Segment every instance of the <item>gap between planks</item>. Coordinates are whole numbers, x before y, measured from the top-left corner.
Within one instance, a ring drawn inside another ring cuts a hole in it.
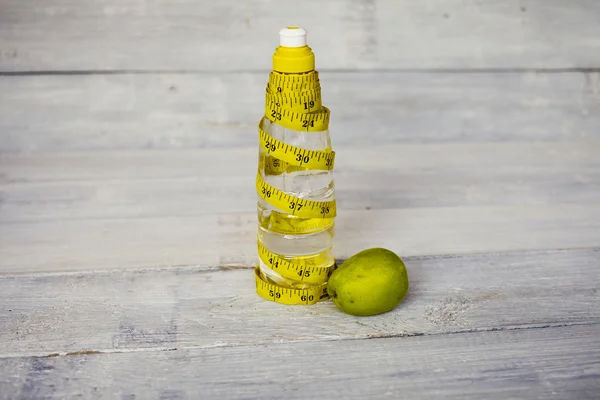
[[[194,264],[188,264],[186,265],[179,265],[139,268],[107,269],[53,271],[43,272],[29,272],[31,271],[3,273],[0,268],[0,280],[5,279],[13,279],[23,277],[39,278],[57,276],[111,275],[120,274],[125,272],[134,274],[159,272],[193,271],[191,272],[204,273],[223,272],[239,270],[253,270],[257,265],[209,265],[205,266]],[[575,251],[600,251],[600,247],[593,246],[587,247],[584,246],[580,247],[575,247],[548,249],[533,249],[505,251],[474,251],[467,253],[458,253],[402,256],[404,262],[432,260],[457,259],[472,256],[492,256],[548,254]],[[341,265],[346,259],[336,259],[337,265]]]
[[[158,271],[35,277],[23,276],[0,279],[0,354],[45,354],[141,348],[164,348],[232,346],[261,343],[321,339],[409,336],[434,333],[497,329],[509,327],[588,323],[600,321],[600,311],[597,307],[600,294],[600,250],[575,250],[558,252],[469,256],[443,259],[405,260],[411,285],[407,298],[395,309],[383,315],[359,318],[342,313],[330,302],[322,302],[310,307],[288,307],[261,299],[256,295],[253,274],[248,270],[204,272],[182,269]]]
[[[595,321],[564,323],[530,324],[498,327],[488,327],[439,332],[404,333],[381,335],[374,334],[363,337],[321,338],[290,340],[285,340],[277,342],[270,341],[256,342],[249,344],[220,344],[196,346],[194,345],[188,345],[165,347],[147,347],[112,349],[89,349],[73,351],[64,351],[48,353],[33,352],[29,353],[0,354],[0,359],[21,358],[33,357],[40,358],[67,357],[71,356],[113,354],[151,352],[163,352],[183,350],[196,350],[226,348],[249,348],[267,345],[273,346],[313,342],[317,343],[328,342],[362,341],[367,340],[417,337],[424,336],[434,336],[496,332],[503,332],[540,329],[562,328],[600,325],[600,321]]]
[[[557,74],[580,73],[600,73],[600,68],[595,67],[543,68],[533,68],[504,67],[506,68],[400,68],[380,69],[376,68],[366,69],[344,68],[318,68],[319,73],[386,74],[404,73],[411,74],[531,74]],[[263,74],[268,75],[271,69],[205,70],[186,69],[182,70],[146,70],[138,69],[122,70],[118,69],[104,70],[47,70],[15,71],[0,71],[0,76],[69,76],[92,75],[170,75],[174,74],[209,75]]]
[[[6,137],[0,144],[0,153],[59,152],[91,150],[223,148],[257,146],[256,126],[264,111],[264,89],[269,75],[265,73],[255,73],[127,75],[15,76],[0,78],[0,131]],[[345,145],[369,147],[376,143],[384,145],[403,143],[496,142],[558,141],[564,143],[597,138],[600,118],[594,111],[598,108],[600,73],[520,74],[488,73],[474,74],[348,73],[321,73],[321,84],[326,105],[332,110],[330,127],[333,144],[336,150]]]
[[[205,349],[114,354],[82,354],[69,357],[27,357],[0,360],[0,385],[4,384],[3,395],[7,398],[30,398],[34,395],[46,398],[117,396],[124,398],[162,398],[177,399],[205,397],[210,398],[354,398],[358,399],[392,397],[423,398],[426,394],[448,399],[562,398],[596,399],[600,384],[598,325],[540,329],[527,329],[469,334],[414,337],[401,340],[390,338],[374,340],[272,344],[253,347]]]

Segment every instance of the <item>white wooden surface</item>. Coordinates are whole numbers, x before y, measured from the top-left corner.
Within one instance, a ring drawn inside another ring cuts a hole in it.
[[[0,76],[0,129],[3,134],[0,152],[28,152],[86,150],[239,147],[257,147],[256,125],[264,110],[264,89],[269,75],[266,70],[260,73],[148,74],[28,76]],[[538,141],[543,140],[569,141],[600,137],[600,72],[537,73],[533,72],[449,73],[414,72],[410,73],[322,72],[323,103],[332,109],[332,138],[334,146],[428,142]]]
[[[600,25],[596,0],[517,0],[499,1],[453,0],[416,1],[412,0],[306,0],[302,1],[256,0],[244,1],[220,0],[217,4],[192,0],[129,0],[119,1],[93,0],[0,0],[0,71],[85,71],[142,70],[179,71],[266,70],[270,68],[270,55],[277,44],[277,30],[291,24],[301,25],[309,29],[310,43],[319,56],[317,67],[324,69],[519,68],[597,68],[600,61]]]
[[[600,326],[596,325],[402,338],[311,342],[149,352],[128,352],[121,354],[84,354],[61,357],[6,358],[0,361],[0,382],[8,398],[64,398],[68,397],[99,398],[110,392],[112,398],[187,399],[208,398],[248,399],[304,398],[400,398],[489,399],[524,398],[595,399],[598,393],[600,370]]]
[[[0,279],[0,320],[6,321],[0,330],[0,353],[8,357],[65,354],[90,350],[104,353],[125,352],[133,349],[196,348],[319,340],[341,340],[377,337],[465,332],[592,323],[600,320],[600,290],[600,248],[591,250],[571,250],[540,252],[522,252],[461,256],[405,258],[411,284],[407,299],[391,313],[369,318],[359,318],[342,314],[330,301],[311,307],[285,307],[264,301],[255,294],[252,267],[172,267],[155,270],[9,276]]]
[[[2,157],[0,164],[5,173],[1,181],[0,247],[4,273],[14,273],[182,266],[252,265],[256,263],[256,201],[254,185],[256,152],[254,148],[232,150],[218,149],[203,150],[10,155]],[[336,256],[346,259],[360,249],[377,246],[389,247],[403,256],[566,248],[594,247],[599,246],[600,208],[598,140],[572,142],[474,144],[470,143],[373,146],[366,149],[340,146],[336,163],[336,184],[340,211],[337,219]],[[27,251],[34,244],[37,251]]]
[[[204,398],[528,398],[595,399],[600,391],[600,62],[600,3],[594,0],[446,1],[222,1],[0,0],[0,399],[130,398],[167,399]],[[335,174],[339,213],[336,223],[336,257],[341,260],[365,248],[379,246],[397,251],[406,262],[412,284],[408,298],[392,313],[364,319],[345,315],[328,302],[311,307],[287,307],[264,301],[254,294],[252,267],[256,262],[256,200],[253,187],[256,162],[256,132],[270,60],[279,28],[294,23],[307,27],[321,73],[324,101],[332,110],[332,140],[337,153]]]

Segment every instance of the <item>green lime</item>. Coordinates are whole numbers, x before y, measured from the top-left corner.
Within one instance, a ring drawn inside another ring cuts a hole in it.
[[[327,290],[335,305],[343,311],[349,314],[363,316],[375,315],[387,312],[395,308],[405,297],[409,288],[408,274],[405,265],[398,255],[391,251],[383,248],[373,248],[359,252],[342,263],[334,272],[328,281]]]

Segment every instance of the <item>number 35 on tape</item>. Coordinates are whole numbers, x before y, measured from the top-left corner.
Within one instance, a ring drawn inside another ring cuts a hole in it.
[[[277,189],[264,181],[259,171],[256,180],[256,188],[259,195],[262,199],[274,207],[282,211],[286,211],[290,214],[303,218],[332,218],[336,216],[336,204],[335,200],[329,201],[313,201],[304,199],[288,194]]]

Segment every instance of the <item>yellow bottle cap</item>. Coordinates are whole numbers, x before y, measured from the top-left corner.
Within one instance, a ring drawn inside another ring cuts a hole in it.
[[[315,58],[311,48],[307,45],[306,36],[306,30],[296,26],[290,26],[279,31],[280,37],[280,44],[273,55],[273,70],[282,73],[305,73],[315,70]]]

